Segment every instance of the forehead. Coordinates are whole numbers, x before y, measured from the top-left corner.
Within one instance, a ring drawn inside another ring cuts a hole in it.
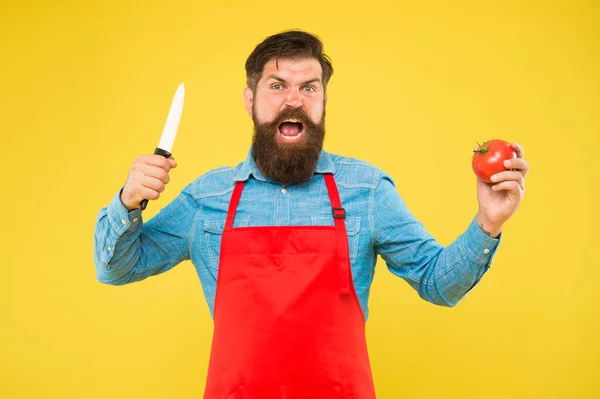
[[[288,81],[300,80],[303,81],[316,78],[321,79],[322,75],[322,69],[318,60],[314,58],[309,58],[293,59],[281,58],[277,60],[277,65],[275,59],[269,60],[264,66],[261,80],[265,80],[273,76],[277,76]]]

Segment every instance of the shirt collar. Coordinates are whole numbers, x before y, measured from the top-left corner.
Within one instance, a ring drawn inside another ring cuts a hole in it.
[[[248,152],[246,160],[242,163],[238,173],[234,176],[234,181],[246,181],[252,174],[255,179],[262,181],[268,181],[268,180],[259,169],[254,160],[251,146]],[[336,170],[335,165],[329,153],[322,149],[315,169],[315,173],[323,174],[328,173],[334,174]]]

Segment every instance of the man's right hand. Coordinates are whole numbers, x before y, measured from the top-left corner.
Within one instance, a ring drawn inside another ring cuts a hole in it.
[[[145,199],[154,200],[158,199],[165,188],[169,181],[169,172],[171,168],[175,168],[177,164],[173,157],[166,158],[160,155],[147,155],[136,158],[129,171],[128,176],[120,197],[122,203],[129,211],[140,208],[140,202]]]

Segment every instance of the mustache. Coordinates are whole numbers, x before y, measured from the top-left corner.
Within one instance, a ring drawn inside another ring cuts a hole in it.
[[[253,112],[253,120],[256,126],[259,126],[263,129],[278,129],[281,124],[287,119],[295,119],[299,120],[302,124],[304,130],[314,130],[318,128],[319,124],[314,123],[307,114],[304,109],[300,108],[287,108],[282,111],[278,113],[276,117],[270,122],[259,122],[254,115],[257,113]]]

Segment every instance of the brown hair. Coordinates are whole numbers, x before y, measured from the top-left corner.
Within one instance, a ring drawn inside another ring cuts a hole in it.
[[[255,93],[257,84],[262,76],[264,65],[271,60],[275,59],[277,68],[279,58],[288,59],[292,59],[313,58],[318,60],[322,68],[322,78],[324,89],[325,89],[330,78],[333,73],[333,69],[330,58],[323,52],[323,45],[320,39],[316,36],[306,32],[297,30],[292,30],[279,33],[268,37],[255,48],[248,58],[245,65],[248,87]]]

